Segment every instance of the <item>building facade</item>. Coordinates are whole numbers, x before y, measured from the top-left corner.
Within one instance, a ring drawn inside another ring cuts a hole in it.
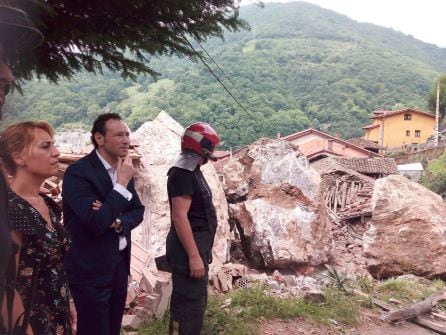
[[[434,134],[435,126],[435,115],[428,112],[408,108],[395,111],[375,111],[371,119],[373,120],[371,125],[363,127],[365,133],[364,138],[374,142],[388,149],[407,145],[424,143]]]
[[[308,129],[281,138],[298,146],[300,152],[302,152],[311,162],[326,157],[346,157],[363,158],[382,157],[378,153],[370,151],[339,138],[320,131],[315,129]]]

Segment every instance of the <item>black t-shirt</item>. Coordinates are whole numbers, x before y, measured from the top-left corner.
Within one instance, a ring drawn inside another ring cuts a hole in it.
[[[179,196],[190,195],[192,200],[190,208],[188,212],[188,217],[193,233],[195,242],[206,267],[208,266],[215,231],[210,231],[207,219],[203,193],[201,192],[208,192],[206,200],[212,202],[211,193],[209,187],[202,176],[198,166],[196,171],[190,171],[176,167],[172,167],[168,174],[169,174],[167,185],[170,206],[173,198]],[[189,263],[188,256],[176,233],[173,222],[171,228],[166,239],[166,252],[168,260],[173,272],[189,274]],[[203,190],[200,189],[198,178],[203,181]]]
[[[196,179],[193,174],[193,172],[179,168],[174,167],[170,170],[167,185],[168,194],[170,206],[171,204],[172,198],[186,195],[190,195],[192,199],[190,208],[188,212],[188,218],[194,231],[199,230],[204,230],[208,228],[206,213],[203,202],[203,198],[199,190]]]

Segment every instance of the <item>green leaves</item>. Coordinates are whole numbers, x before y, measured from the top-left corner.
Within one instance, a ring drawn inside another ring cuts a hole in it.
[[[30,55],[30,75],[35,67],[42,76],[47,75],[51,81],[68,76],[74,81],[60,80],[58,87],[32,81],[23,86],[25,95],[8,97],[5,114],[8,119],[48,117],[57,127],[66,122],[82,121],[89,125],[94,115],[109,109],[123,114],[133,130],[164,110],[184,126],[200,120],[210,122],[220,132],[223,142],[219,149],[237,148],[265,136],[275,137],[278,132],[283,136],[311,127],[348,138],[364,135],[362,127],[368,124],[373,110],[409,107],[425,110],[428,95],[433,79],[446,70],[446,50],[434,47],[389,29],[354,22],[346,17],[304,2],[280,4],[268,3],[263,9],[256,6],[241,7],[241,16],[252,25],[252,31],[242,30],[231,33],[233,23],[240,28],[246,26],[238,18],[227,0],[217,0],[212,10],[207,7],[212,1],[148,1],[138,0],[124,1],[70,0],[62,17],[71,14],[60,28],[51,31],[46,44],[34,55]],[[195,48],[200,51],[197,41],[207,38],[205,60],[248,113],[236,103],[202,64],[191,62],[194,54],[182,36],[186,36]],[[62,0],[45,0],[57,12],[61,10]],[[76,113],[68,113],[60,107],[61,102],[74,109]],[[103,72],[103,76],[84,72],[74,73],[84,70]],[[225,40],[208,37],[217,36],[224,31]],[[147,12],[137,13],[134,6],[140,6]],[[120,76],[130,76],[137,81],[123,80]],[[80,54],[73,45],[78,45],[84,51]],[[147,75],[159,73],[156,79]],[[42,57],[42,51],[52,52]]]
[[[56,82],[63,78],[71,79],[75,73],[81,70],[101,74],[104,68],[120,73],[123,78],[135,79],[137,74],[145,74],[156,76],[157,74],[148,64],[146,56],[155,56],[176,54],[190,56],[196,54],[183,39],[182,35],[190,35],[201,42],[213,36],[222,36],[223,28],[233,31],[248,26],[238,18],[237,1],[229,0],[166,1],[160,0],[111,0],[107,1],[95,0],[78,0],[74,1],[54,0],[16,0],[17,5],[25,9],[44,35],[45,39],[41,46],[32,52],[13,56],[10,60],[19,79],[30,79],[34,73],[38,78],[45,77],[51,81]]]
[[[433,112],[437,111],[436,110],[437,90],[437,85],[438,81],[440,84],[439,99],[439,108],[440,116],[442,119],[445,117],[446,111],[446,75],[442,75],[436,80],[430,93],[428,97],[428,108]]]
[[[421,184],[428,188],[432,191],[440,195],[444,199],[446,199],[446,152],[439,157],[439,158],[428,163],[425,173],[421,180]]]

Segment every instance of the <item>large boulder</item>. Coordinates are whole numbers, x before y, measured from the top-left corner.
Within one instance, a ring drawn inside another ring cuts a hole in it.
[[[298,150],[286,141],[261,139],[238,153],[236,158],[229,159],[220,169],[223,176],[225,192],[230,202],[230,214],[232,222],[237,226],[244,252],[253,267],[292,268],[305,264],[318,265],[327,261],[333,246],[329,221],[324,202],[320,201],[321,177],[308,163]]]
[[[184,130],[182,126],[173,119],[165,112],[161,112],[153,121],[145,122],[133,135],[140,146],[138,150],[142,156],[142,163],[144,168],[139,171],[136,177],[136,187],[146,208],[144,220],[132,235],[133,240],[140,244],[150,252],[152,258],[165,254],[165,240],[170,227],[170,213],[166,187],[168,171],[180,152],[180,140]],[[229,242],[228,207],[224,192],[215,170],[212,164],[206,164],[201,168],[212,190],[214,202],[216,208],[218,220],[218,227],[213,250],[213,262],[210,269],[211,274],[218,271],[229,258]]]
[[[386,278],[408,273],[429,278],[440,277],[446,278],[446,206],[441,197],[417,183],[398,175],[394,175],[376,180],[372,200],[372,216],[369,228],[364,235],[364,251],[369,272],[376,278]]]

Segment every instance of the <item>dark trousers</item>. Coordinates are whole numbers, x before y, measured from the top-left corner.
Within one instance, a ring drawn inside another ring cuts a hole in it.
[[[77,311],[77,335],[119,335],[120,333],[127,292],[128,278],[128,274],[125,256],[121,255],[112,283],[108,286],[103,286],[99,287],[82,285],[69,285]]]
[[[169,335],[199,335],[201,331],[207,303],[207,290],[208,278],[207,274],[203,279],[193,279],[188,275],[173,273],[172,278],[173,288],[170,305],[170,312]]]

